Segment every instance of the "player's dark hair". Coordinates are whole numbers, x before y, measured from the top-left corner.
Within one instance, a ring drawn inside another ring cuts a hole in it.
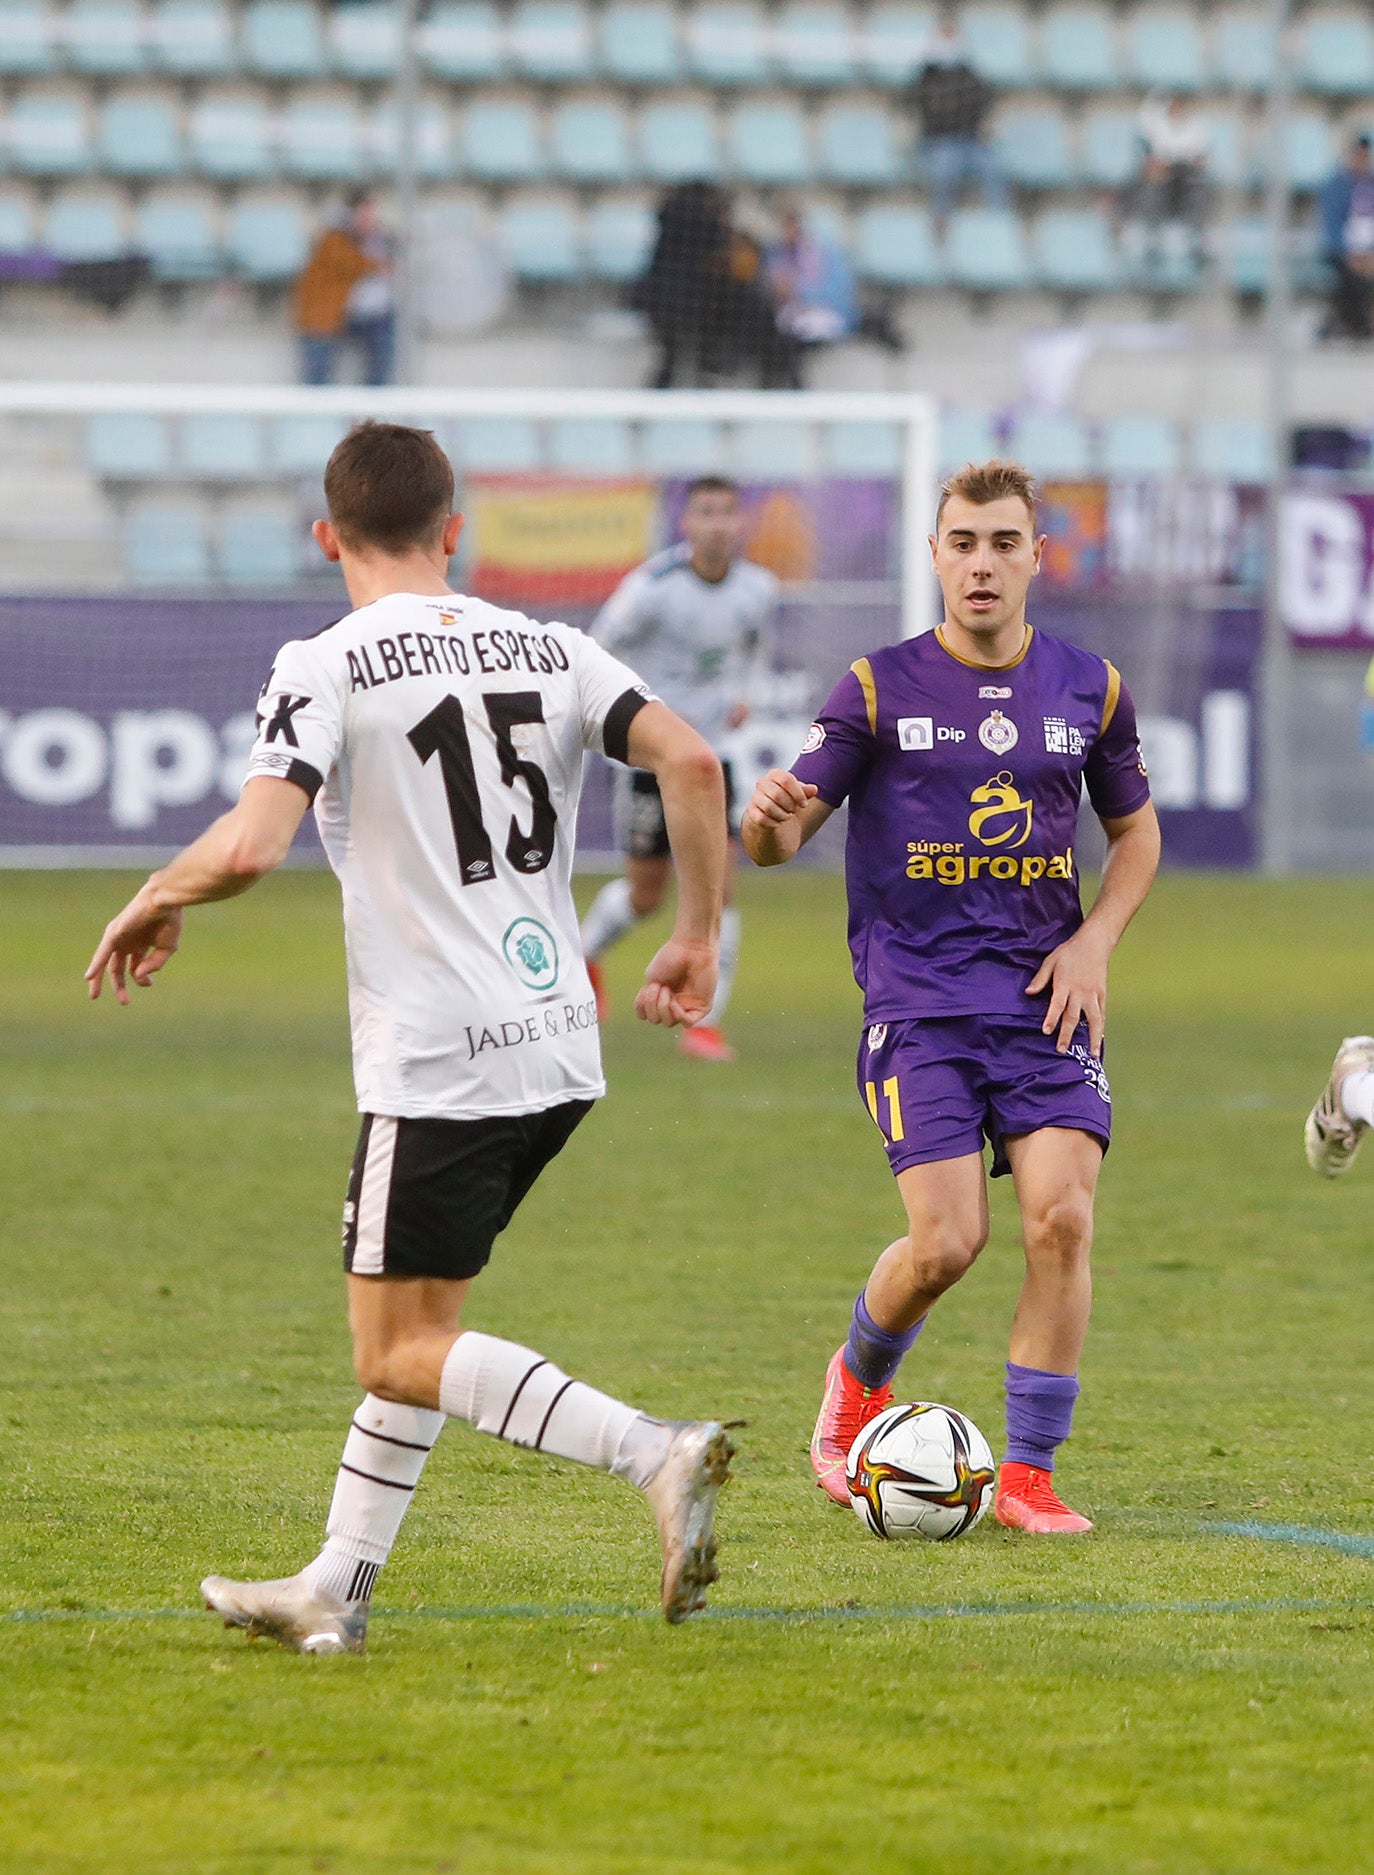
[[[368,420],[354,427],[334,449],[325,471],[324,486],[331,521],[344,545],[354,550],[372,548],[395,555],[434,543],[453,509],[454,477],[450,462],[431,431]]]
[[[738,497],[740,492],[738,484],[730,478],[716,474],[708,474],[697,477],[689,486],[686,493],[686,501],[690,502],[696,495],[706,493],[716,493],[727,494]]]
[[[1018,498],[1026,505],[1034,529],[1037,515],[1037,491],[1033,476],[1023,465],[1007,459],[994,458],[980,464],[969,462],[942,482],[935,526],[937,536],[946,504],[951,497],[958,497],[980,506],[1009,498]]]

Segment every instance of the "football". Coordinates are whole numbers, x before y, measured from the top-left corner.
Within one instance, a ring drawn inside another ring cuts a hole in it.
[[[994,1496],[996,1469],[992,1451],[978,1427],[956,1410],[933,1402],[889,1406],[864,1428],[850,1449],[845,1474],[852,1507],[868,1531],[884,1539],[913,1537],[946,1542],[967,1533],[980,1521]]]

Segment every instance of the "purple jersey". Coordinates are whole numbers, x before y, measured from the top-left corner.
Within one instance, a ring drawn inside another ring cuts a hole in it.
[[[830,696],[791,771],[831,806],[850,801],[846,859],[850,946],[868,1023],[919,1017],[1038,1014],[1024,990],[1045,957],[1083,923],[1073,846],[1082,785],[1100,817],[1130,815],[1149,799],[1132,702],[1112,664],[1061,640],[1030,631],[1021,657],[999,669],[970,664],[948,649],[939,629],[859,659]]]

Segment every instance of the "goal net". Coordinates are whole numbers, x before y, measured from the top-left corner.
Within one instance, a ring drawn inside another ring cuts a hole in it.
[[[322,511],[322,474],[329,452],[350,423],[370,416],[432,427],[453,459],[466,525],[454,571],[455,586],[531,614],[586,627],[630,568],[675,539],[688,487],[699,474],[724,474],[738,483],[746,516],[746,551],[783,582],[774,658],[730,754],[744,787],[768,764],[794,755],[814,708],[856,655],[929,626],[933,593],[923,541],[932,515],[936,445],[934,407],[918,397],[734,392],[606,393],[32,385],[0,387],[0,432],[6,490],[0,526],[0,864],[40,866],[153,863],[200,830],[238,792],[258,688],[281,642],[317,631],[348,608],[340,576],[315,550],[308,527]],[[609,775],[597,763],[587,786],[579,846],[586,864],[612,848]]]

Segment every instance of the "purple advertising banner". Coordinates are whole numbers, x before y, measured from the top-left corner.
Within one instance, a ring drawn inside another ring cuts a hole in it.
[[[1279,583],[1281,612],[1292,642],[1301,648],[1374,651],[1374,494],[1315,484],[1288,490],[1283,499],[1280,523]]]

